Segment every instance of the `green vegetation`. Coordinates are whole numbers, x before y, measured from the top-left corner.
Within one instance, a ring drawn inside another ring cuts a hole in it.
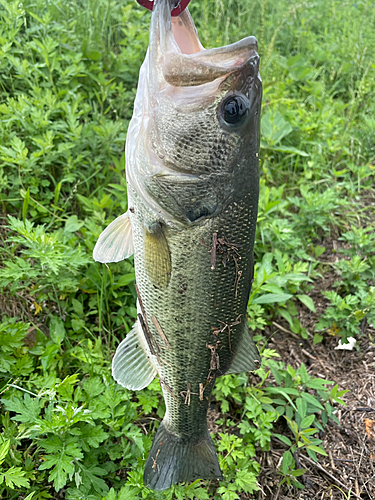
[[[59,491],[68,500],[195,499],[236,500],[242,492],[256,492],[260,469],[255,450],[269,450],[272,435],[287,446],[279,470],[281,481],[291,488],[302,488],[296,454],[301,447],[313,459],[324,453],[318,433],[332,419],[344,393],[333,382],[310,377],[305,367],[286,366],[268,346],[264,329],[274,321],[281,322],[296,335],[319,344],[332,334],[344,341],[351,335],[360,341],[364,323],[375,324],[375,237],[370,222],[375,207],[365,200],[374,199],[375,125],[374,9],[372,0],[323,0],[316,2],[243,0],[192,0],[191,9],[204,46],[220,46],[253,33],[258,38],[264,87],[261,154],[261,194],[255,253],[256,274],[248,309],[249,323],[263,352],[263,362],[250,383],[244,374],[219,378],[213,395],[220,408],[219,433],[214,436],[226,480],[217,485],[203,481],[177,486],[164,493],[153,493],[142,485],[143,466],[164,408],[158,381],[137,394],[119,387],[110,376],[111,356],[132,325],[136,316],[133,259],[106,267],[92,261],[92,251],[97,238],[107,224],[127,209],[124,163],[124,144],[139,71],[148,43],[149,14],[132,0],[57,0],[53,2],[0,0],[0,205],[1,209],[0,328],[0,497],[33,500],[56,498]],[[337,280],[324,292],[325,310],[317,315],[313,289],[327,272]],[[315,331],[306,329],[301,318],[307,311],[315,316]]]

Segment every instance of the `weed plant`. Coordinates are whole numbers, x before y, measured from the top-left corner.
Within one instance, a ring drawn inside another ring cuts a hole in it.
[[[164,408],[158,381],[136,394],[115,384],[110,373],[111,356],[136,319],[133,259],[106,267],[92,261],[93,246],[104,227],[127,209],[124,149],[127,126],[131,116],[139,68],[147,48],[150,15],[132,0],[54,0],[0,0],[0,205],[1,209],[0,328],[0,497],[10,499],[40,500],[63,497],[70,500],[238,499],[242,493],[255,493],[260,469],[255,450],[269,450],[272,438],[287,446],[279,468],[280,479],[291,491],[303,487],[297,478],[305,472],[295,462],[301,448],[315,461],[317,454],[325,454],[319,436],[330,418],[337,422],[335,410],[345,393],[334,382],[310,377],[305,367],[286,366],[268,346],[263,329],[276,320],[301,338],[323,343],[330,333],[345,342],[349,335],[361,339],[364,323],[375,323],[374,230],[366,223],[375,208],[364,201],[374,195],[375,127],[374,9],[372,0],[322,0],[318,2],[275,0],[204,0],[190,4],[204,46],[220,46],[251,34],[258,38],[264,87],[261,152],[261,192],[255,252],[255,277],[247,315],[263,355],[262,365],[250,380],[244,373],[219,378],[213,395],[218,407],[220,432],[214,438],[225,480],[215,486],[203,481],[175,486],[163,493],[152,492],[143,486],[142,470]],[[313,292],[319,278],[333,271],[337,281],[324,293],[328,306],[318,317]],[[301,312],[316,314],[316,328],[308,331],[301,323]],[[341,243],[330,261],[332,238]]]

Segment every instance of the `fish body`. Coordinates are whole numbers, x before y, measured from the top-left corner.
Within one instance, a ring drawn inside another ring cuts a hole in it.
[[[246,311],[253,275],[253,252],[259,192],[258,164],[260,108],[262,91],[256,41],[253,36],[223,48],[204,50],[199,41],[193,22],[187,9],[178,17],[171,19],[169,0],[155,0],[151,23],[149,51],[141,69],[133,117],[128,131],[126,151],[129,211],[105,229],[94,251],[94,258],[102,262],[117,261],[134,252],[138,300],[138,320],[132,331],[120,345],[113,360],[113,376],[122,385],[131,389],[142,389],[158,374],[166,405],[166,413],[157,433],[145,467],[144,484],[155,490],[163,490],[178,482],[222,477],[213,445],[208,432],[206,419],[211,393],[217,376],[253,370],[259,361],[259,354],[251,338],[246,322]]]

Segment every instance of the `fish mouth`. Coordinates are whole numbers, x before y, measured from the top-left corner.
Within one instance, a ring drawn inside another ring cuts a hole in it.
[[[177,87],[189,87],[201,85],[213,82],[217,80],[219,84],[225,81],[229,75],[248,78],[250,74],[254,77],[258,74],[259,66],[259,57],[257,53],[257,42],[255,37],[248,37],[230,45],[206,50],[201,44],[192,18],[187,7],[178,17],[171,17],[171,9],[175,6],[176,0],[155,0],[150,33],[151,71],[158,82],[163,86],[167,84]],[[233,86],[233,78],[231,78],[231,82]]]

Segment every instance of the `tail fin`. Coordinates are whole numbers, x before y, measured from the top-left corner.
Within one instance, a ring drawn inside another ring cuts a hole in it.
[[[207,434],[198,440],[193,441],[189,441],[173,434],[167,430],[162,421],[158,430],[145,466],[144,477],[144,484],[151,489],[156,491],[168,489],[173,484],[180,482],[193,481],[199,478],[204,479],[208,479],[215,478],[222,479],[222,475],[217,458],[213,443],[207,429]]]

